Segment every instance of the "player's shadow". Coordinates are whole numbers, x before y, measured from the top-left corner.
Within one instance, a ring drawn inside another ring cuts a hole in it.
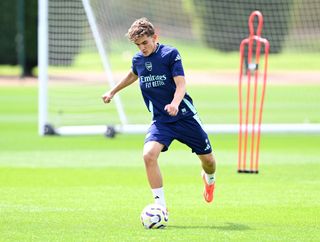
[[[200,226],[194,225],[189,226],[171,225],[173,226],[169,225],[168,227],[178,229],[206,229],[230,231],[240,231],[249,230],[251,229],[248,225],[232,223],[227,223],[224,225],[219,226],[211,225],[198,225]]]

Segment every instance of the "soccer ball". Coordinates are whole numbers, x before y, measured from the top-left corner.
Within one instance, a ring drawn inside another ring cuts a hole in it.
[[[141,213],[141,221],[143,226],[147,229],[157,229],[167,227],[168,217],[167,209],[160,205],[156,204],[150,204],[145,207]]]

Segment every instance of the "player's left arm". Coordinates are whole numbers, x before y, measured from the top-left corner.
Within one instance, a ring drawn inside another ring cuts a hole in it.
[[[186,84],[185,77],[183,76],[176,76],[173,78],[176,85],[176,90],[174,94],[174,97],[171,103],[166,105],[164,109],[172,116],[176,116],[177,115],[179,110],[179,106],[181,102],[185,95],[186,91]]]

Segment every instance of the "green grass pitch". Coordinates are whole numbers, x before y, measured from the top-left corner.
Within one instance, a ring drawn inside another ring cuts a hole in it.
[[[151,192],[148,186],[141,157],[144,135],[120,135],[115,139],[109,139],[99,136],[75,137],[37,137],[37,91],[35,87],[22,87],[0,87],[0,96],[0,241],[171,241],[320,241],[319,228],[320,202],[320,160],[320,135],[262,135],[260,163],[260,175],[237,174],[237,135],[212,135],[211,138],[218,164],[216,197],[214,203],[206,204],[202,197],[202,181],[200,175],[200,165],[196,156],[192,155],[187,147],[175,142],[168,152],[161,154],[160,163],[164,178],[166,197],[170,215],[168,228],[161,230],[145,230],[140,223],[139,216],[144,206],[152,202]],[[293,102],[281,102],[282,107],[287,105],[288,119],[301,120],[307,112],[306,108],[311,106],[312,120],[319,121],[319,111],[315,113],[318,89],[310,88],[305,99],[292,97],[294,90],[287,87],[287,92],[278,92],[279,98]],[[272,93],[277,93],[276,86],[275,91],[270,93],[266,117],[271,120],[272,100],[276,100]]]

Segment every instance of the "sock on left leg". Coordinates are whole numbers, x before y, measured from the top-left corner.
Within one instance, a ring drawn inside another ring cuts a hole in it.
[[[212,184],[215,183],[215,173],[211,174],[208,174],[203,171],[205,175],[205,178],[209,186],[210,185]]]

